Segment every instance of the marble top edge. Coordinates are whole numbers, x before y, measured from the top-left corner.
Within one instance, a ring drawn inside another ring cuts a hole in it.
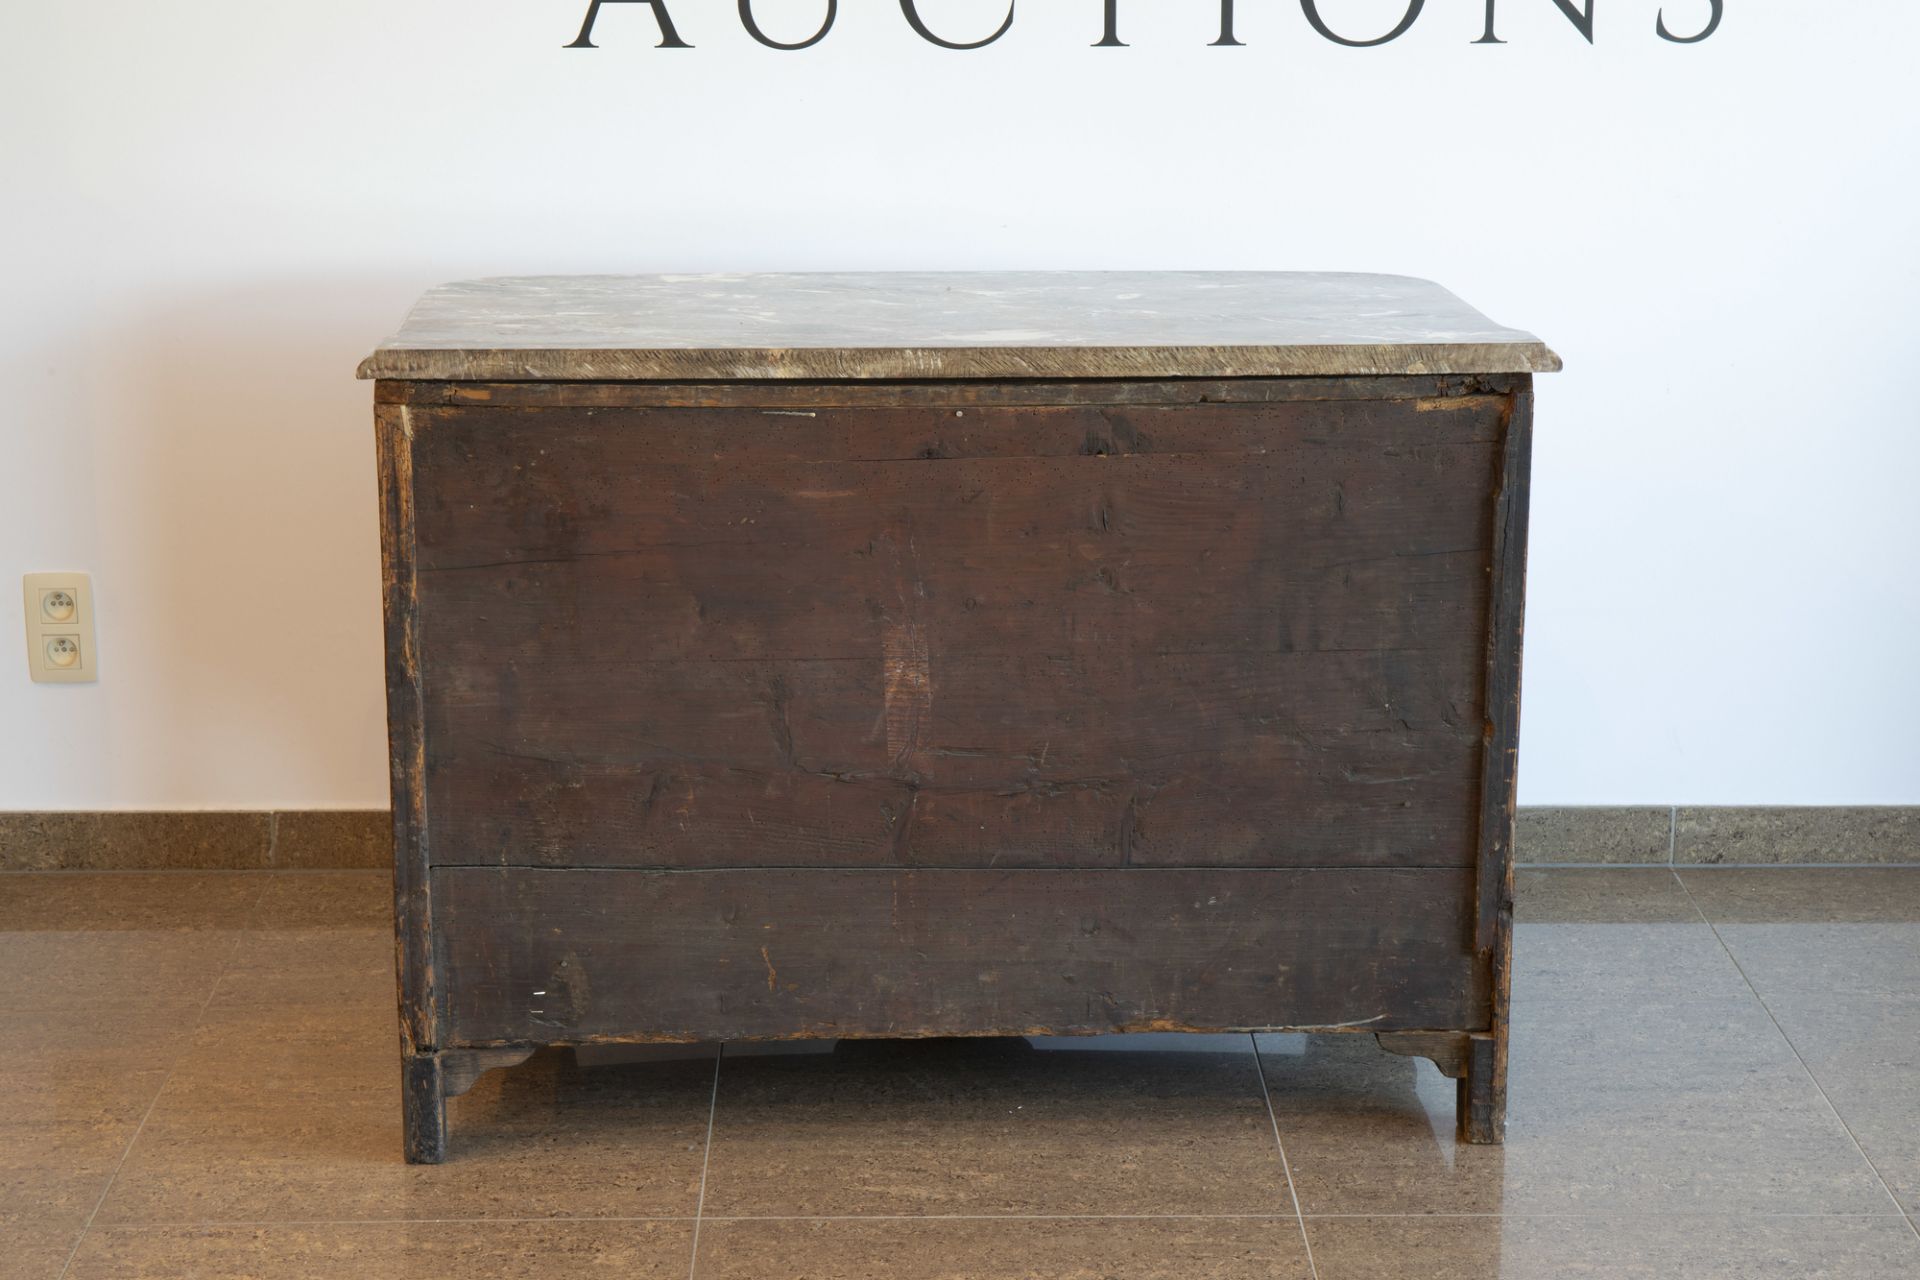
[[[598,379],[873,377],[1006,377],[1242,376],[1308,374],[1550,372],[1560,359],[1531,333],[1496,324],[1435,283],[1406,276],[1325,272],[817,272],[688,275],[495,277],[453,282],[427,291],[396,333],[362,363],[359,376],[447,380],[563,379],[569,376]]]

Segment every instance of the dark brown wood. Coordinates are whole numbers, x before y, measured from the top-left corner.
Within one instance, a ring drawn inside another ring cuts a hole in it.
[[[417,585],[415,571],[416,537],[410,408],[383,404],[376,409],[376,435],[380,485],[391,809],[395,828],[395,904],[397,996],[404,1054],[429,1054],[437,1045],[434,931],[429,899],[425,782],[425,757]]]
[[[673,383],[665,382],[464,382],[381,380],[375,383],[375,403],[512,407],[608,408],[612,407],[781,408],[1029,405],[1255,403],[1327,400],[1449,399],[1470,395],[1508,396],[1528,374],[1484,374],[1337,378],[1258,378],[1071,381],[1023,380],[1010,381]]]
[[[403,1050],[402,1059],[403,1153],[406,1163],[437,1164],[445,1161],[447,1150],[446,1090],[440,1053]]]
[[[441,1062],[443,1097],[448,1098],[458,1097],[469,1091],[481,1076],[492,1070],[510,1068],[526,1061],[535,1051],[534,1045],[516,1047],[442,1050],[438,1056]]]
[[[444,1154],[446,1097],[542,1044],[706,1039],[1280,1029],[1377,1032],[1386,1051],[1429,1057],[1459,1082],[1462,1141],[1501,1140],[1511,949],[1511,844],[1532,385],[1526,375],[1077,382],[700,384],[379,383],[397,902],[409,1159]]]
[[[797,426],[742,410],[624,410],[559,421],[552,410],[415,410],[421,616],[436,640],[425,675],[436,862],[459,865],[1468,865],[1474,858],[1488,523],[1476,494],[1496,467],[1504,402],[1475,394],[1442,411],[1421,400],[986,410],[949,432],[950,412],[924,408],[827,410]]]
[[[1381,1050],[1403,1056],[1424,1057],[1430,1059],[1445,1077],[1460,1080],[1466,1078],[1471,1052],[1471,1033],[1446,1031],[1379,1032],[1375,1038]]]
[[[1443,1075],[1457,1081],[1456,1118],[1460,1141],[1477,1144],[1498,1144],[1504,1141],[1505,1117],[1504,1027],[1497,1021],[1498,1032],[1457,1032],[1419,1031],[1379,1033],[1375,1040],[1384,1051],[1400,1055],[1430,1058]]]
[[[1485,703],[1488,719],[1482,781],[1476,901],[1476,949],[1486,957],[1492,985],[1492,1018],[1484,1047],[1477,1041],[1471,1069],[1460,1090],[1461,1137],[1472,1143],[1504,1142],[1509,1045],[1513,934],[1513,841],[1516,804],[1528,518],[1530,493],[1533,394],[1530,376],[1519,380],[1506,416],[1506,433],[1495,514]]]
[[[440,868],[433,873],[437,910],[447,942],[450,1037],[459,1044],[1150,1031],[1485,1026],[1490,1014],[1487,978],[1459,929],[1472,892],[1471,870],[790,870],[684,871]]]
[[[1496,1145],[1504,1142],[1506,1118],[1506,1090],[1504,1054],[1505,1026],[1499,1022],[1496,1034],[1476,1034],[1468,1038],[1465,1071],[1458,1081],[1456,1106],[1458,1137],[1461,1141],[1472,1144]]]
[[[1503,927],[1510,929],[1512,908],[1512,848],[1516,792],[1531,444],[1531,389],[1524,386],[1515,396],[1505,416],[1505,435],[1494,505],[1489,616],[1486,631],[1484,748],[1479,813],[1479,879],[1475,940],[1479,950],[1490,955],[1498,945]]]

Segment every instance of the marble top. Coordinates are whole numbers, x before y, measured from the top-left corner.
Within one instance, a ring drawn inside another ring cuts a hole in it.
[[[1304,376],[1550,372],[1561,360],[1532,334],[1497,325],[1431,281],[1393,275],[1273,272],[955,272],[588,276],[490,278],[443,285],[427,292],[395,334],[359,366],[362,378],[462,381],[590,380],[949,379]]]

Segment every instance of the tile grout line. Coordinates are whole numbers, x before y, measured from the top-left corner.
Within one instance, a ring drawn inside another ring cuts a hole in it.
[[[164,1093],[177,1072],[180,1062],[192,1049],[192,1042],[207,1011],[220,988],[249,928],[258,920],[259,909],[271,881],[264,879],[247,911],[243,927],[237,930],[219,970],[210,984],[206,995],[185,1035],[182,1048],[158,1086],[75,1239],[56,1280],[64,1280],[86,1238],[90,1234],[99,1211],[104,1204]]]
[[[1825,1089],[1746,972],[1712,921],[1705,914],[1677,869],[1673,876],[1701,920],[1708,928],[1793,1055],[1803,1071],[1890,1201],[1916,1237],[1920,1239],[1920,1227],[1901,1203],[1872,1159],[1865,1151],[1851,1127],[1835,1106]]]
[[[1261,1084],[1263,1097],[1282,1164],[1289,1194],[1308,1263],[1311,1280],[1319,1280],[1310,1239],[1280,1132],[1269,1086],[1264,1073],[1264,1067],[1256,1036],[1249,1032],[1248,1037],[1254,1056],[1256,1071]]]
[[[709,1124],[704,1145],[701,1177],[694,1218],[689,1263],[689,1280],[692,1280],[697,1271],[700,1231],[704,1210],[704,1202],[717,1110],[718,1089],[725,1045],[723,1040],[716,1046],[715,1067],[710,1101]]]

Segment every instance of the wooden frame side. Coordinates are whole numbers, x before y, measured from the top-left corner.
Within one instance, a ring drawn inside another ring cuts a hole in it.
[[[1517,385],[1510,402],[1495,500],[1489,614],[1474,945],[1476,953],[1490,966],[1492,1013],[1489,1042],[1475,1047],[1462,1090],[1461,1136],[1470,1141],[1496,1143],[1503,1140],[1513,937],[1513,855],[1532,433],[1532,384],[1528,377]],[[1474,1094],[1471,1120],[1466,1113],[1470,1093]]]
[[[403,1054],[430,1054],[438,1045],[437,993],[429,888],[424,781],[425,742],[420,667],[419,613],[415,574],[415,535],[411,427],[407,405],[377,404],[376,427],[379,469],[391,801],[394,825],[395,938],[399,1009]]]

